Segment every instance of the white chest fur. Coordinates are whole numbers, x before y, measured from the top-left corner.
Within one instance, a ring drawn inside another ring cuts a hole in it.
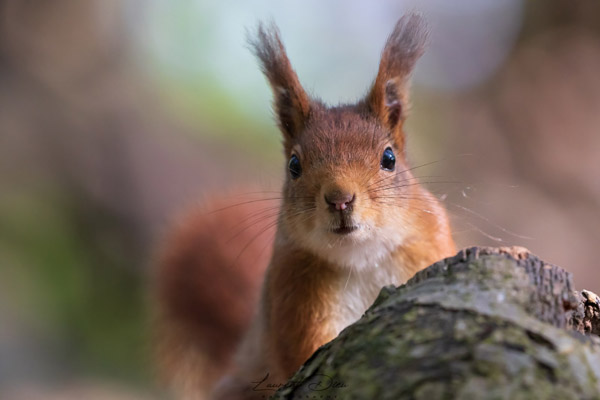
[[[338,285],[337,290],[336,309],[333,314],[333,324],[337,335],[346,327],[359,319],[376,298],[382,287],[392,284],[397,285],[405,282],[408,277],[404,277],[400,266],[394,264],[394,260],[390,257],[371,267],[359,269],[348,269],[348,274],[346,279],[341,279]]]

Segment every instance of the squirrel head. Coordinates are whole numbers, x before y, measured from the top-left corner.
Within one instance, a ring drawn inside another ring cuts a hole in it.
[[[275,115],[283,137],[286,171],[280,227],[288,238],[302,247],[337,264],[359,266],[373,264],[398,246],[413,228],[414,208],[413,200],[422,194],[406,163],[403,125],[408,103],[409,78],[417,61],[423,53],[428,36],[425,22],[418,14],[408,14],[398,21],[383,50],[377,76],[366,97],[356,104],[329,107],[307,95],[289,61],[276,26],[259,24],[256,36],[249,41],[273,90]]]

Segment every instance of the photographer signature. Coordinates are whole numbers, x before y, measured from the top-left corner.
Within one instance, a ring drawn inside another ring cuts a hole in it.
[[[331,389],[338,389],[345,388],[348,386],[343,382],[334,380],[333,378],[324,374],[318,374],[310,377],[310,380],[304,381],[295,381],[291,380],[285,383],[276,383],[268,382],[269,374],[268,372],[260,381],[251,382],[253,391],[276,391],[282,388],[290,388],[288,387],[298,388],[304,386],[310,390],[316,392]]]

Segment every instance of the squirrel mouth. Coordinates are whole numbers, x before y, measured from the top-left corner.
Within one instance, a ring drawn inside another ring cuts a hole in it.
[[[341,225],[340,227],[332,229],[332,232],[339,235],[345,235],[349,234],[354,231],[358,229],[358,226],[351,226]]]

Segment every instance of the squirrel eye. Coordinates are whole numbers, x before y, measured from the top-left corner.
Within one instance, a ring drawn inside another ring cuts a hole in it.
[[[381,169],[388,171],[393,171],[395,167],[395,160],[396,162],[395,156],[392,149],[388,146],[384,151],[381,161]]]
[[[288,168],[292,179],[296,179],[300,177],[302,170],[301,165],[299,160],[295,154],[293,154],[290,159],[289,161]]]

